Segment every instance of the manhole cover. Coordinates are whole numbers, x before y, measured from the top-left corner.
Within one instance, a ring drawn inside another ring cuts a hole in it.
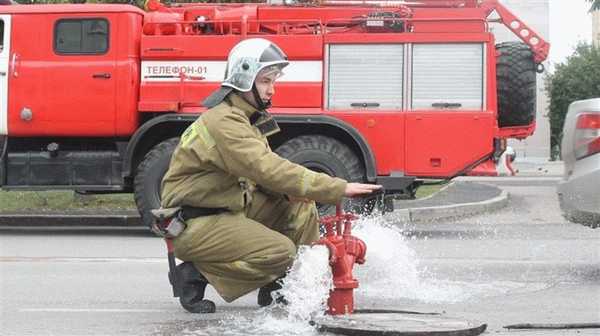
[[[397,336],[467,336],[478,335],[485,331],[487,325],[479,322],[446,317],[435,314],[426,314],[414,312],[410,312],[387,310],[356,310],[354,314],[349,315],[323,316],[315,319],[314,321],[321,331],[329,332],[344,335],[374,335]]]

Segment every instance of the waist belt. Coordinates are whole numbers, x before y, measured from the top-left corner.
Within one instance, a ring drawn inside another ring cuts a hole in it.
[[[207,208],[201,207],[185,206],[181,206],[181,212],[180,216],[183,221],[187,221],[191,219],[203,216],[206,216],[218,214],[226,210],[225,208]]]

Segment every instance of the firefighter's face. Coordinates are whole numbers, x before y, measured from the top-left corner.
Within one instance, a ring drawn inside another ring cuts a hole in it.
[[[279,77],[281,73],[273,72],[269,73],[263,74],[258,74],[254,83],[258,92],[259,96],[263,103],[267,104],[271,99],[275,92],[274,87],[275,82]],[[245,100],[253,106],[258,107],[253,93],[250,91],[242,93]]]

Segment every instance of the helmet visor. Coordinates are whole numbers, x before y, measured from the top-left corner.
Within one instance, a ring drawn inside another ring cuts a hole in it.
[[[264,63],[276,62],[278,61],[287,60],[287,57],[280,48],[273,44],[270,44],[261,54],[259,60],[259,62]]]
[[[288,64],[275,64],[273,65],[267,66],[260,70],[257,75],[256,77],[259,78],[261,77],[275,75],[275,80],[283,76],[284,74],[282,70]]]

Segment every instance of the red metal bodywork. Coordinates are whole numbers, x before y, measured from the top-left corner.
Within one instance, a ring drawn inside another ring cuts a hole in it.
[[[270,39],[283,49],[291,61],[323,60],[326,46],[330,44],[425,43],[451,43],[474,42],[485,43],[488,50],[494,50],[494,36],[489,30],[486,18],[495,8],[512,22],[518,19],[496,1],[481,2],[471,1],[425,1],[423,6],[409,9],[403,5],[377,6],[366,3],[346,5],[344,1],[336,1],[329,4],[307,7],[285,7],[262,4],[249,4],[217,5],[213,4],[182,6],[175,8],[156,6],[156,11],[146,16],[144,32],[150,33],[142,36],[142,60],[156,60],[167,56],[174,60],[226,60],[229,49],[245,37],[257,36]],[[483,161],[491,155],[493,138],[508,137],[525,138],[533,133],[535,124],[524,127],[499,129],[496,122],[496,82],[494,76],[489,76],[486,85],[485,109],[480,111],[421,111],[417,110],[337,111],[323,109],[325,76],[320,82],[306,83],[278,82],[271,112],[276,115],[326,115],[341,119],[357,129],[370,145],[375,157],[377,175],[388,175],[393,171],[401,171],[408,175],[424,177],[443,178],[455,175],[474,163]],[[165,84],[141,84],[140,111],[179,110],[182,105],[187,106],[185,113],[197,113],[202,111],[197,98],[206,96],[218,87],[219,82],[198,82],[187,83],[184,91],[179,83]],[[406,21],[411,33],[399,34],[395,32],[370,30],[356,23],[366,16],[383,10],[395,12]],[[204,17],[209,22],[219,22],[219,31],[224,35],[204,37],[194,34],[192,18]],[[537,61],[545,60],[549,45],[532,32],[531,36],[538,38],[538,46],[534,51]],[[495,74],[495,53],[487,52],[486,73]],[[171,26],[164,22],[164,16],[169,11],[172,15]],[[451,141],[439,143],[440,137]],[[324,65],[323,77],[327,73]],[[159,24],[165,32],[160,32]]]
[[[12,17],[11,68],[13,72],[9,79],[8,116],[9,135],[18,137],[35,136],[130,136],[138,129],[139,65],[139,45],[141,37],[141,26],[144,13],[136,8],[111,5],[103,5],[82,11],[82,6],[42,6],[47,10],[41,10],[36,6],[9,6]],[[105,54],[94,56],[84,55],[57,55],[53,50],[52,30],[36,28],[52,26],[57,19],[100,17],[107,18],[110,23],[109,35],[117,37],[116,44],[111,46]],[[34,117],[28,121],[21,119],[20,112],[23,107],[30,107],[34,112]],[[97,74],[109,74],[109,78],[93,76]]]
[[[156,2],[147,4],[151,11],[144,12],[132,6],[111,5],[3,6],[0,12],[12,14],[11,68],[15,71],[9,80],[8,119],[9,135],[13,137],[63,136],[68,137],[132,137],[148,119],[169,113],[198,114],[205,110],[198,102],[219,87],[221,79],[209,76],[212,67],[224,63],[231,48],[244,38],[259,37],[271,40],[285,51],[291,62],[316,62],[321,65],[321,78],[314,81],[279,81],[271,112],[276,116],[328,116],[343,122],[362,136],[373,156],[374,175],[386,176],[394,172],[425,178],[446,178],[456,176],[491,158],[495,137],[525,138],[533,133],[536,124],[514,128],[499,128],[497,122],[495,39],[489,29],[487,18],[494,9],[506,22],[518,36],[531,45],[537,63],[546,58],[549,45],[495,0],[429,1],[411,5],[346,2],[340,1],[309,5],[286,6],[261,3],[231,4],[181,4],[167,7]],[[486,75],[483,110],[329,110],[324,107],[325,84],[327,80],[326,47],[334,44],[421,43],[467,43],[482,43],[485,47]],[[110,21],[110,34],[115,42],[105,54],[95,56],[57,55],[53,52],[51,29],[34,29],[52,26],[52,22],[69,17],[104,17]],[[403,21],[405,32],[397,32],[383,26],[369,26],[370,21],[390,22]],[[170,67],[169,62],[196,62],[193,68],[178,68]],[[21,113],[25,107],[34,111],[32,120],[24,120]],[[395,17],[376,19],[381,12],[394,13]],[[168,81],[145,80],[152,77],[172,79]],[[531,33],[523,37],[525,28]]]

